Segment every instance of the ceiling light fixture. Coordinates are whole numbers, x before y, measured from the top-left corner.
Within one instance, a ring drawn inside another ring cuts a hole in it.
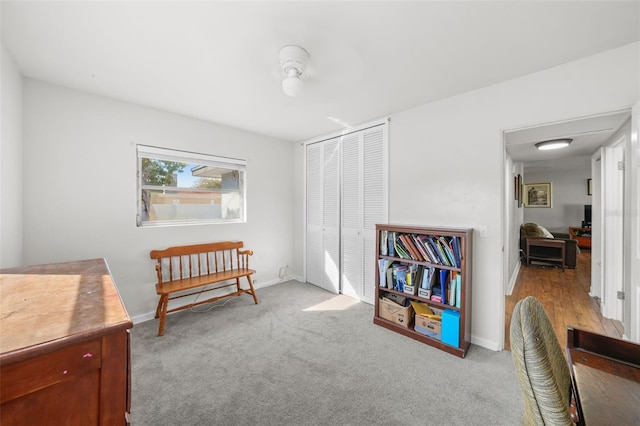
[[[539,150],[551,150],[563,148],[567,147],[571,143],[573,139],[567,138],[563,138],[559,139],[556,139],[539,142],[535,144],[536,148]]]
[[[305,68],[306,62],[309,57],[308,53],[304,48],[293,45],[287,45],[280,49],[279,56],[281,67],[285,77],[282,82],[282,88],[285,94],[292,97],[297,96],[301,91],[304,84],[303,83],[302,79]]]

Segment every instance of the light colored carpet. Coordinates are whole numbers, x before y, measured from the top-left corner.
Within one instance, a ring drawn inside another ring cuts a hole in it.
[[[132,330],[132,421],[134,426],[164,425],[512,425],[520,423],[523,406],[510,352],[494,352],[472,345],[464,360],[372,324],[373,306],[327,292],[312,285],[292,281],[257,290],[260,305],[255,305],[249,295],[229,299],[227,304],[202,313],[184,311],[168,316],[165,336],[157,337],[158,320],[137,324]],[[202,305],[195,309],[204,310],[210,305]]]

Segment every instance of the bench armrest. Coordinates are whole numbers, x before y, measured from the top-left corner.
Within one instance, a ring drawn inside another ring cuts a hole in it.
[[[253,251],[251,250],[238,250],[238,257],[239,263],[238,267],[242,269],[249,269],[249,256],[253,255]]]

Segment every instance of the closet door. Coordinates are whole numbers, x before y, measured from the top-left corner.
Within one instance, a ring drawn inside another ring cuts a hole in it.
[[[388,224],[388,125],[383,125],[363,131],[363,184],[362,188],[363,204],[362,240],[363,248],[363,291],[361,300],[373,304],[375,300],[375,272],[377,255],[376,250],[376,224]]]
[[[307,244],[306,251],[307,281],[335,293],[340,293],[374,304],[375,286],[376,245],[375,224],[388,222],[388,207],[387,125],[384,124],[323,142],[307,145],[306,162],[306,172]]]
[[[363,244],[361,231],[362,225],[362,163],[363,159],[362,150],[362,135],[358,132],[343,137],[341,147],[342,180],[341,209],[341,236],[342,258],[342,293],[358,299],[362,299],[363,291]]]
[[[307,203],[307,281],[334,293],[339,293],[340,250],[339,241],[339,196],[340,192],[339,157],[339,137],[327,141],[307,146]]]
[[[342,263],[342,293],[373,304],[375,296],[375,285],[376,245],[375,224],[388,222],[387,170],[387,161],[386,124],[354,133],[343,137],[341,150],[342,176],[342,207],[341,211]]]

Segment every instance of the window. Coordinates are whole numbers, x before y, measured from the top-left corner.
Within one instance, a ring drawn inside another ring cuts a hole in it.
[[[154,147],[137,145],[138,198],[137,221],[138,226],[160,226],[205,223],[229,223],[246,222],[245,210],[246,200],[245,181],[246,161],[242,160]]]

